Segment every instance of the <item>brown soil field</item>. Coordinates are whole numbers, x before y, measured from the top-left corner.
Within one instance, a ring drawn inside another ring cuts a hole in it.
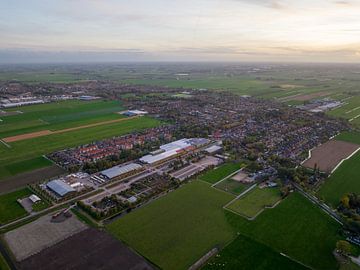
[[[135,253],[126,246],[105,232],[97,230],[92,227],[68,238],[67,239],[28,258],[18,264],[18,270],[31,270],[35,269],[40,270],[77,269],[95,270],[99,269],[108,270],[148,270],[155,269],[144,259]]]
[[[54,131],[46,130],[24,134],[8,137],[2,139],[4,142],[9,143],[23,140],[33,138],[50,135],[53,134],[65,133],[66,132],[73,131],[85,128],[93,127],[101,125],[109,124],[124,121],[138,117],[139,116],[131,116],[133,117],[122,118],[114,120],[105,121],[97,123],[85,125],[80,126],[71,128]]]
[[[59,167],[55,165],[52,166],[43,168],[42,168],[29,172],[19,174],[15,176],[13,176],[6,178],[0,180],[0,194],[7,193],[15,190],[25,186],[29,184],[35,183],[44,180],[49,179],[62,174],[66,173],[66,171]]]
[[[347,142],[339,141],[335,140],[331,140],[323,144],[311,151],[311,158],[306,160],[302,165],[308,168],[314,168],[315,164],[321,171],[329,173],[338,165],[341,160],[346,158],[349,156],[360,147],[359,145]]]
[[[49,130],[43,130],[41,131],[30,133],[18,135],[4,138],[3,139],[4,142],[9,143],[18,141],[32,138],[39,137],[47,135],[54,133],[53,132]]]

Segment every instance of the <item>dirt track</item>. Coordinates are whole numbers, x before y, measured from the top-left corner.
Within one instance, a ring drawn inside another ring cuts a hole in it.
[[[124,121],[139,117],[137,116],[133,116],[131,117],[123,118],[112,120],[96,123],[70,128],[54,131],[46,130],[35,132],[8,137],[2,139],[4,142],[9,143],[23,140],[27,139],[40,137],[55,134],[65,133],[71,131],[79,130],[80,129],[98,126],[108,124]]]
[[[334,140],[331,140],[320,146],[311,151],[311,158],[307,160],[302,165],[309,168],[314,168],[315,164],[321,171],[329,173],[338,165],[341,160],[346,158],[359,148],[360,146],[352,143]]]

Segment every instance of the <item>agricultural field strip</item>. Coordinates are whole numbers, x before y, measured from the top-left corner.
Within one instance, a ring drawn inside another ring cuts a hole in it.
[[[2,139],[6,142],[14,142],[26,139],[33,138],[55,134],[59,134],[71,131],[75,131],[81,129],[93,127],[120,122],[129,120],[140,117],[138,116],[133,116],[126,118],[122,118],[114,120],[105,121],[97,123],[86,125],[70,128],[55,131],[45,130],[38,132],[31,133],[14,136],[8,137]]]
[[[360,114],[359,114],[354,117],[350,119],[349,118],[349,122],[351,122],[356,119],[360,117]]]
[[[345,161],[349,159],[353,156],[360,150],[360,145],[354,152],[347,157],[341,160],[331,172],[329,176],[331,176],[336,170],[340,165],[341,167],[341,164]]]
[[[346,112],[344,113],[347,114],[348,114],[356,110],[360,109],[360,106],[357,107]]]

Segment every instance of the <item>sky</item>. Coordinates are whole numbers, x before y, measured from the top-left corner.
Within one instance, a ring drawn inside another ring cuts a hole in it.
[[[325,0],[159,0],[0,0],[0,63],[45,62],[92,62],[145,61],[240,61],[249,62],[253,61],[268,62],[360,62],[360,0],[343,0],[337,1]]]

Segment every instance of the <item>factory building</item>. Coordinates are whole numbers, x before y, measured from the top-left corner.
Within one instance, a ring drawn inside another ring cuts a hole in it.
[[[110,180],[124,175],[142,169],[142,166],[138,164],[134,163],[129,163],[131,164],[123,165],[124,166],[119,165],[106,170],[100,172],[100,176],[108,180]]]
[[[68,194],[76,191],[73,187],[63,181],[56,179],[57,180],[53,180],[47,183],[47,188],[49,189],[58,195],[58,196],[63,197]]]
[[[139,159],[141,163],[149,164],[153,164],[164,161],[175,156],[180,154],[185,151],[190,151],[207,144],[210,142],[208,139],[202,138],[191,138],[189,139],[186,138],[179,140],[160,146],[160,149],[153,152]]]

